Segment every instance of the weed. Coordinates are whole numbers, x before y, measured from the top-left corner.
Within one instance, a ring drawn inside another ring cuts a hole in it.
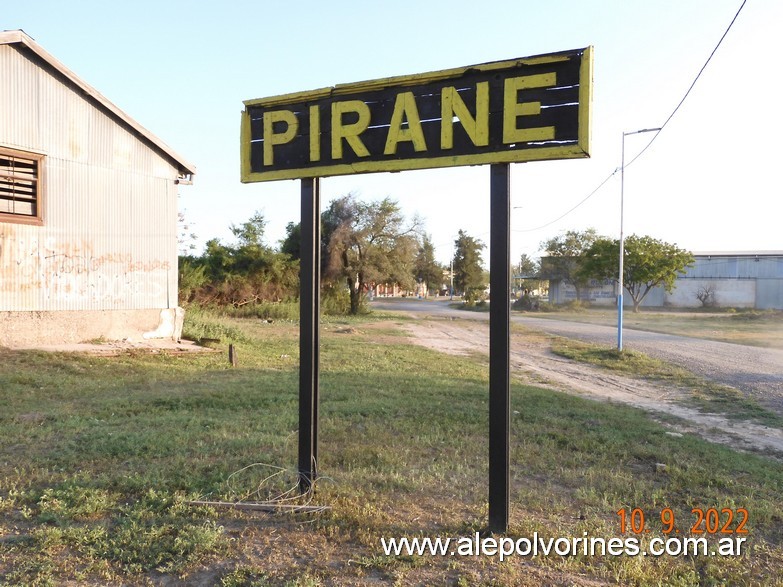
[[[269,583],[264,572],[256,568],[240,567],[221,577],[220,587],[267,587]]]
[[[231,324],[226,315],[214,311],[210,311],[197,305],[191,305],[186,312],[182,335],[186,339],[197,341],[209,339],[227,342],[248,342],[248,337],[241,329]]]
[[[516,384],[511,387],[512,513],[509,537],[572,536],[618,537],[618,509],[644,509],[657,536],[661,531],[659,512],[668,506],[687,527],[693,508],[748,508],[753,558],[545,557],[499,561],[492,557],[383,557],[380,537],[467,536],[484,529],[487,512],[487,371],[480,358],[448,356],[405,344],[403,337],[389,335],[397,322],[364,317],[334,321],[322,330],[319,470],[324,475],[313,499],[332,508],[315,518],[277,516],[187,505],[192,499],[225,500],[267,498],[295,483],[298,399],[296,324],[203,315],[201,319],[235,331],[241,365],[233,369],[216,352],[192,356],[139,355],[112,358],[0,350],[0,381],[0,583],[11,585],[204,583],[204,576],[223,586],[302,586],[383,582],[401,584],[573,584],[585,579],[643,585],[688,583],[754,585],[783,573],[779,504],[783,475],[776,462],[708,444],[690,435],[674,438],[642,411]],[[596,353],[603,362],[644,367],[644,357],[621,358]],[[276,466],[287,471],[269,481]],[[648,365],[652,377],[660,366]]]
[[[783,311],[778,310],[728,309],[711,309],[695,308],[686,310],[664,309],[657,308],[626,315],[625,328],[663,333],[764,347],[783,348]],[[611,326],[616,326],[617,316],[616,310],[603,307],[584,308],[580,310],[571,311],[565,306],[555,306],[550,308],[542,304],[540,317]]]
[[[768,426],[783,428],[783,417],[765,408],[753,399],[746,397],[734,388],[707,381],[694,375],[685,369],[654,358],[638,351],[628,350],[619,351],[616,349],[569,339],[556,338],[552,344],[552,352],[570,359],[588,363],[635,377],[666,382],[689,391],[689,403],[709,412],[722,414],[729,418],[739,420],[752,420]]]
[[[115,498],[106,490],[69,484],[64,487],[56,489],[50,487],[44,491],[38,502],[39,520],[43,522],[61,523],[67,521],[86,521],[103,517],[114,506]]]

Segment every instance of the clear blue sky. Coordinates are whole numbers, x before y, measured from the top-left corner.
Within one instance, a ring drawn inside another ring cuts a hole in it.
[[[408,74],[584,47],[595,47],[592,159],[517,164],[512,167],[512,256],[537,254],[540,242],[569,229],[595,228],[604,235],[619,235],[619,173],[584,204],[558,222],[549,224],[583,199],[620,165],[622,132],[660,126],[677,105],[739,8],[742,0],[612,0],[588,2],[581,0],[452,2],[244,1],[149,1],[39,0],[2,3],[0,29],[22,29],[53,55],[197,167],[194,185],[180,188],[180,205],[202,242],[214,237],[230,241],[229,224],[242,222],[259,209],[268,219],[268,241],[273,244],[283,237],[286,223],[299,218],[299,184],[295,181],[242,185],[239,180],[239,122],[244,100],[388,76]],[[778,139],[783,136],[779,51],[783,4],[780,0],[750,0],[683,107],[642,157],[625,171],[625,233],[648,234],[693,250],[783,250],[783,192]],[[323,179],[324,202],[353,190],[366,200],[392,196],[409,216],[422,215],[442,261],[448,260],[454,235],[460,229],[489,242],[489,173],[486,167],[461,168]],[[626,161],[634,157],[652,134],[626,138]]]

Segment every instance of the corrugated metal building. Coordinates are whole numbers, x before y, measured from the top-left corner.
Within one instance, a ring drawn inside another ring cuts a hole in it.
[[[742,251],[738,252],[706,252],[694,253],[694,264],[676,279],[674,290],[668,295],[662,287],[654,288],[644,299],[642,306],[702,307],[703,303],[699,298],[709,295],[711,304],[720,307],[730,307],[764,309],[783,309],[783,251]],[[616,285],[612,280],[601,283],[595,283],[581,292],[581,300],[597,304],[616,304]],[[574,287],[559,280],[550,280],[550,302],[562,303],[577,299]],[[632,301],[626,292],[624,302],[630,305]]]
[[[168,328],[158,328],[161,320],[168,324],[177,314],[177,183],[189,183],[195,168],[63,65],[22,31],[0,32],[0,345],[75,342],[101,337],[112,339],[159,335]]]
[[[666,294],[661,288],[657,288],[648,294],[649,302],[645,300],[646,305],[671,305],[681,307],[697,307],[703,305],[698,296],[709,295],[714,305],[722,307],[742,307],[760,309],[783,309],[783,251],[758,251],[754,252],[708,252],[694,253],[695,262],[676,282],[676,289],[670,294]]]

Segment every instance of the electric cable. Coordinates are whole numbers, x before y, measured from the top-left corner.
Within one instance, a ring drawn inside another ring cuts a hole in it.
[[[747,2],[747,0],[743,0],[739,8],[725,31],[712,51],[681,100],[658,130],[653,135],[645,147],[623,167],[627,168],[637,160],[648,150],[662,130],[666,127],[683,104],[695,86],[701,76],[733,26]],[[617,168],[591,192],[577,204],[556,219],[534,228],[524,229],[512,229],[513,232],[533,232],[547,227],[555,223],[569,215],[596,194],[612,177],[616,175],[620,168]]]

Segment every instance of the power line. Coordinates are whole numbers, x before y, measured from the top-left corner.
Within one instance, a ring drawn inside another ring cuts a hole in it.
[[[660,133],[668,124],[683,104],[695,86],[697,82],[731,29],[748,0],[743,1],[732,20],[715,47],[693,81],[681,100],[657,132],[654,133],[646,146],[629,162],[625,166],[626,168],[632,164],[647,151]]]
[[[701,76],[733,26],[739,15],[747,2],[747,0],[743,1],[730,23],[706,61],[696,76],[683,97],[662,125],[658,131],[654,133],[646,146],[632,159],[623,167],[627,168],[632,164],[646,152],[660,133],[669,123],[688,97]],[[574,206],[556,219],[534,228],[524,229],[512,229],[513,232],[533,232],[547,227],[566,217],[586,202],[602,188],[621,168],[616,168],[612,173],[584,198]]]
[[[600,184],[589,194],[569,210],[557,218],[543,225],[534,228],[526,229],[512,229],[512,232],[533,232],[549,226],[557,222],[568,215],[582,205],[603,187],[619,170],[619,168],[617,168]]]

